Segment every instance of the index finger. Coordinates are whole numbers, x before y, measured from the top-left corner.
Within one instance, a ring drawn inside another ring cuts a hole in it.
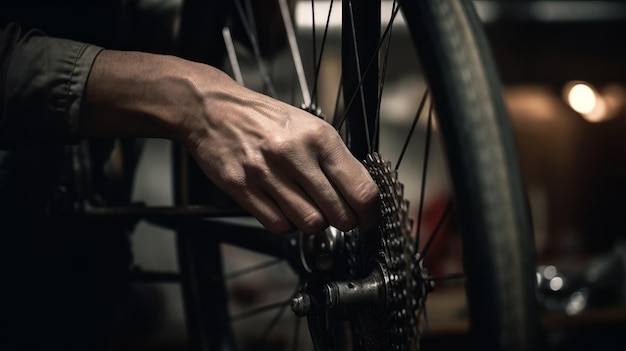
[[[380,218],[380,207],[379,188],[363,164],[352,155],[342,142],[343,147],[339,147],[325,155],[326,157],[319,161],[321,168],[328,178],[334,185],[358,218],[359,228],[366,230],[372,230],[378,225]]]

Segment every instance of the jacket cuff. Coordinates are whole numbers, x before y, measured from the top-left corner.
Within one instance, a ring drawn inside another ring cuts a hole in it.
[[[7,73],[6,100],[7,125],[5,131],[10,130],[13,136],[7,136],[11,139],[34,141],[53,141],[72,142],[77,136],[80,113],[86,83],[94,61],[102,48],[88,44],[70,40],[40,36],[26,36],[14,49]]]

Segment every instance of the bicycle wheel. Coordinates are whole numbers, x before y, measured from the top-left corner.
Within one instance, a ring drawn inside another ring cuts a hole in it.
[[[534,247],[524,190],[514,147],[514,141],[496,74],[480,24],[470,2],[414,1],[402,1],[403,9],[426,70],[436,103],[442,135],[446,148],[454,189],[456,210],[463,239],[463,250],[467,292],[471,318],[472,335],[483,350],[531,350],[539,348],[535,302]]]
[[[363,160],[380,186],[384,214],[378,238],[367,237],[356,230],[343,233],[332,229],[311,238],[296,234],[287,236],[284,253],[276,253],[275,245],[251,243],[231,238],[227,240],[254,250],[294,259],[292,263],[303,282],[291,300],[297,315],[306,315],[314,346],[318,349],[418,350],[425,302],[435,280],[424,266],[424,258],[438,230],[434,230],[429,239],[420,245],[420,235],[411,235],[412,223],[401,182],[408,184],[426,174],[425,167],[406,179],[398,180],[395,169],[378,154],[385,140],[380,138],[385,116],[381,109],[391,31],[400,9],[434,103],[424,132],[427,148],[434,132],[441,137],[453,192],[451,209],[462,237],[463,273],[469,309],[473,346],[486,350],[534,350],[538,348],[538,318],[535,306],[535,277],[532,232],[512,134],[497,77],[479,21],[471,1],[404,0],[379,2],[343,0],[340,5],[327,1],[326,25],[321,39],[313,35],[313,83],[311,88],[306,81],[295,33],[285,1],[281,1],[288,39],[294,60],[304,108],[316,114],[327,116],[342,134],[356,157]],[[339,84],[343,102],[326,112],[317,105],[319,74],[333,6],[342,9],[342,77]],[[260,70],[260,88],[275,95],[276,90],[270,80],[270,71],[256,44],[252,1],[234,0],[235,13],[239,15]],[[413,132],[427,100],[425,93],[417,112],[409,130]],[[381,27],[381,7],[391,8],[387,26]],[[425,183],[423,176],[417,213],[422,214]],[[401,161],[409,145],[410,134],[402,143]],[[450,211],[446,210],[437,222],[444,223]],[[432,115],[436,116],[437,132],[433,131]],[[417,217],[416,222],[420,228],[423,218]],[[232,340],[221,335],[213,339]],[[215,346],[225,349],[229,343]],[[425,165],[430,157],[422,156]]]

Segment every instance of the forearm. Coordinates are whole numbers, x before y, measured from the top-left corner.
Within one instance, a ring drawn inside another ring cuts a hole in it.
[[[288,124],[291,117],[286,109],[297,109],[241,86],[217,68],[172,56],[135,52],[103,50],[95,62],[87,83],[78,132],[81,137],[117,137],[122,136],[167,138],[182,142],[193,154],[200,147],[220,148],[227,143],[242,153],[248,148],[257,148],[259,142]]]
[[[104,50],[95,61],[86,86],[85,97],[78,130],[79,135],[85,137],[106,137],[121,136],[165,138],[183,141],[187,138],[186,132],[189,120],[202,114],[202,110],[211,91],[207,87],[216,87],[220,84],[216,81],[224,74],[214,68],[175,57],[145,53]],[[198,81],[203,81],[203,86],[199,86]],[[200,74],[202,80],[197,79]]]
[[[213,91],[235,83],[223,73],[212,67],[171,56],[144,53],[106,50],[85,43],[36,35],[22,35],[18,26],[12,26],[10,31],[1,31],[0,98],[0,146],[25,145],[43,142],[70,143],[84,137],[160,137],[186,141],[190,135],[189,129],[198,129],[199,116],[207,117],[205,106],[210,107],[216,99],[211,98]]]

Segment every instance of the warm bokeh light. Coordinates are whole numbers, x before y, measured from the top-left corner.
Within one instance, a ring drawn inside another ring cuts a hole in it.
[[[611,117],[608,111],[607,104],[604,97],[590,84],[586,82],[570,82],[565,87],[564,91],[566,100],[569,106],[575,111],[581,114],[582,117],[587,121],[595,123],[605,121]]]
[[[596,108],[597,102],[597,97],[593,89],[588,84],[584,83],[575,83],[569,90],[567,97],[568,102],[572,109],[582,114],[588,114],[592,112]]]

